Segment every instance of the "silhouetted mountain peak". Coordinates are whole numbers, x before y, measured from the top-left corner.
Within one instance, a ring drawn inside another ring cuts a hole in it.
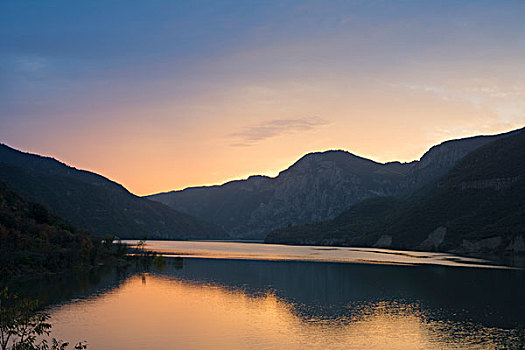
[[[343,150],[331,150],[306,154],[285,170],[281,171],[276,177],[252,176],[245,180],[235,180],[216,186],[193,188],[149,196],[149,198],[165,203],[173,208],[214,222],[233,234],[242,237],[258,235],[260,237],[271,229],[290,224],[297,224],[332,218],[353,204],[367,198],[405,194],[409,193],[418,187],[435,180],[451,168],[468,153],[498,138],[505,137],[513,132],[499,135],[475,137],[445,142],[430,149],[420,160],[407,163],[389,162],[384,164],[367,159]]]
[[[448,140],[431,147],[428,151],[424,153],[420,160],[421,166],[426,166],[440,156],[444,154],[459,154],[463,156],[470,152],[499,138],[510,136],[525,130],[525,128],[519,129],[504,133],[495,135],[482,135],[457,139]]]
[[[74,168],[52,158],[19,151],[3,144],[0,147],[0,180],[5,182],[14,190],[25,198],[45,205],[55,214],[66,219],[81,228],[87,228],[90,232],[103,235],[109,233],[124,238],[141,238],[145,236],[152,238],[199,238],[224,237],[225,233],[216,226],[176,211],[164,205],[133,195],[121,185],[95,173]]]
[[[525,218],[523,209],[525,205],[525,130],[521,129],[513,132],[495,136],[468,138],[463,145],[461,140],[451,141],[434,149],[434,157],[445,149],[451,152],[463,152],[474,146],[479,146],[456,162],[440,179],[416,190],[405,198],[381,197],[372,198],[353,205],[334,219],[300,226],[284,226],[270,233],[267,238],[267,242],[318,245],[340,245],[385,247],[399,249],[415,249],[448,251],[477,254],[525,253]],[[437,156],[442,157],[442,164],[447,164],[447,152]]]
[[[338,168],[346,172],[353,172],[358,173],[362,171],[366,171],[372,169],[376,169],[382,165],[382,164],[376,162],[356,155],[347,151],[341,150],[327,150],[329,151],[307,153],[287,169],[279,173],[279,176],[284,175],[311,172],[317,172],[332,168]]]
[[[39,155],[27,152],[20,151],[2,143],[0,146],[0,163],[4,163],[13,166],[21,167],[33,171],[44,174],[57,176],[74,177],[78,180],[91,184],[101,186],[109,186],[116,190],[123,191],[131,195],[135,196],[128,191],[125,187],[101,175],[92,172],[79,169],[68,165],[52,157]]]

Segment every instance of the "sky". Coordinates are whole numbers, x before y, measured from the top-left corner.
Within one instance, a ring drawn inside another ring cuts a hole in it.
[[[94,171],[126,186],[131,192],[142,195],[200,185],[217,184],[255,174],[277,175],[306,153],[340,148],[380,162],[417,160],[428,148],[443,141],[472,135],[498,133],[525,126],[525,1],[421,1],[248,1],[196,1],[126,0],[54,1],[0,0],[0,142],[25,151],[52,156],[75,167]]]

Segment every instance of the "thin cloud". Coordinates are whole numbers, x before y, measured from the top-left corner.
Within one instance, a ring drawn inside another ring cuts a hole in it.
[[[246,126],[240,131],[231,134],[228,136],[236,140],[230,146],[237,147],[248,147],[258,142],[284,134],[307,131],[330,124],[327,120],[317,117],[311,117],[307,118],[287,119],[275,119],[256,124]]]
[[[490,82],[473,80],[470,84],[450,85],[429,85],[407,84],[390,84],[391,86],[405,89],[409,91],[429,93],[433,94],[444,100],[452,100],[468,102],[477,108],[484,108],[492,112],[498,119],[494,123],[501,125],[522,125],[525,120],[525,85],[518,83],[510,85],[499,86]]]

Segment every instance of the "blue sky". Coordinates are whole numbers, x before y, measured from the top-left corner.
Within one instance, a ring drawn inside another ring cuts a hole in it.
[[[15,147],[54,156],[73,165],[92,170],[116,180],[139,194],[203,184],[216,183],[257,173],[274,175],[306,152],[340,148],[380,161],[418,159],[427,147],[446,139],[482,133],[496,133],[522,126],[525,121],[525,1],[46,1],[2,0],[0,10],[0,140]]]

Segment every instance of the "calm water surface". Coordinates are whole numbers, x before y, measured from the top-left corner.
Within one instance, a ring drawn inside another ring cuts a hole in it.
[[[465,267],[476,263],[441,254],[368,250],[346,251],[329,250],[325,247],[291,247],[299,250],[257,244],[205,242],[149,242],[151,250],[162,250],[170,255],[184,255],[184,259],[168,259],[168,264],[162,271],[110,270],[21,284],[17,288],[54,304],[50,309],[55,336],[72,341],[86,340],[92,349],[383,349],[498,349],[519,343],[518,327],[525,324],[525,307],[523,300],[525,285],[525,271],[513,269]]]
[[[319,246],[295,246],[287,245],[216,241],[162,241],[147,241],[146,249],[168,256],[203,258],[252,260],[287,261],[308,261],[331,262],[401,265],[425,265],[430,264],[448,266],[461,266],[502,268],[482,259],[457,256],[445,253],[407,251],[373,248],[335,247]],[[123,242],[134,245],[137,241],[128,240]]]

